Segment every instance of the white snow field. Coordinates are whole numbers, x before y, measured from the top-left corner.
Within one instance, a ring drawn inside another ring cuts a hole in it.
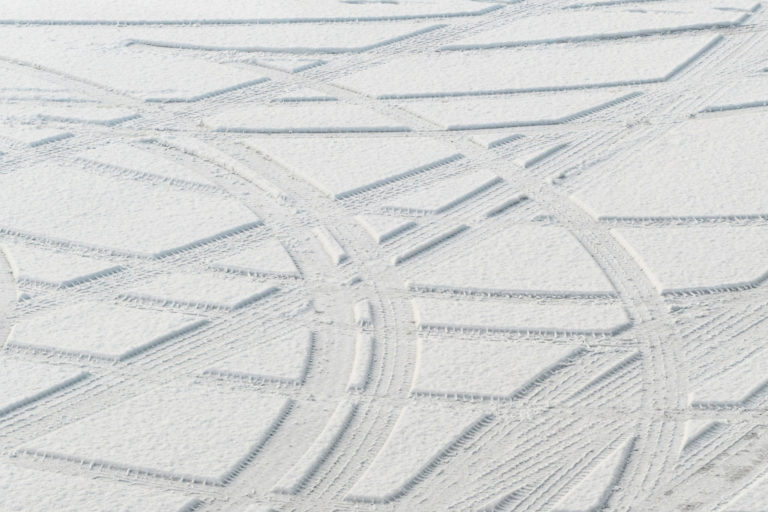
[[[215,274],[199,273],[179,273],[163,274],[127,291],[123,296],[127,298],[141,301],[180,304],[196,307],[206,307],[230,309],[236,309],[258,300],[278,289],[269,283],[257,283],[245,277],[226,277]]]
[[[314,133],[337,132],[389,132],[408,131],[408,127],[363,106],[345,104],[334,101],[326,102],[287,102],[265,105],[242,105],[218,112],[206,119],[205,123],[218,131],[225,131],[251,133],[290,133],[299,132]]]
[[[610,282],[594,259],[590,257],[576,238],[564,228],[551,226],[517,225],[495,232],[453,251],[445,248],[435,249],[444,253],[444,260],[437,264],[429,264],[410,271],[409,287],[419,289],[455,291],[498,294],[566,295],[614,295],[614,290]]]
[[[247,140],[248,145],[304,179],[322,192],[338,199],[376,187],[410,175],[418,173],[462,157],[449,145],[422,137],[385,139],[370,136],[363,138],[335,138],[315,137],[301,141],[302,151],[296,151],[296,138],[274,137]]]
[[[379,98],[410,98],[570,89],[604,86],[662,82],[671,78],[690,65],[720,42],[720,36],[698,35],[679,39],[635,40],[566,47],[561,46],[529,47],[518,49],[490,49],[483,51],[455,52],[428,52],[396,58],[386,63],[359,71],[337,80],[339,86]],[[400,78],[404,74],[408,75],[407,81]]]
[[[190,315],[133,308],[98,302],[81,302],[46,311],[33,313],[19,320],[13,327],[5,345],[40,349],[61,353],[117,359],[124,359],[150,347],[167,341],[172,338],[201,326],[206,320]]]
[[[599,219],[622,218],[642,219],[647,218],[673,218],[758,217],[768,215],[768,182],[765,178],[765,156],[763,143],[768,135],[768,118],[763,110],[746,110],[735,115],[723,116],[703,116],[670,128],[665,135],[642,147],[628,159],[614,164],[614,171],[599,178],[598,182],[576,192],[572,198],[594,217]]]
[[[18,281],[29,281],[63,287],[72,286],[93,279],[119,271],[122,267],[101,259],[51,250],[42,249],[32,246],[17,244],[7,244],[2,247],[2,251],[9,262],[14,278]]]
[[[483,342],[460,340],[418,340],[418,363],[414,377],[413,393],[445,397],[458,396],[487,399],[509,399],[522,395],[554,372],[568,360],[577,356],[581,350],[567,345],[553,345],[521,344],[512,346],[502,342]]]
[[[313,347],[313,333],[305,328],[297,331],[273,340],[265,341],[255,340],[255,346],[249,348],[222,361],[216,363],[214,368],[208,369],[207,373],[221,376],[256,380],[260,379],[299,385],[304,381],[310,364]]]
[[[85,0],[5,0],[0,7],[0,511],[157,512],[619,512],[768,512],[768,133],[768,2],[759,0]]]
[[[205,483],[222,484],[238,470],[240,465],[269,439],[289,410],[290,401],[279,397],[255,397],[244,391],[224,393],[198,386],[177,384],[138,395],[119,406],[107,407],[96,414],[33,440],[21,450],[66,459],[85,459],[94,464],[119,467],[173,479],[188,479]]]

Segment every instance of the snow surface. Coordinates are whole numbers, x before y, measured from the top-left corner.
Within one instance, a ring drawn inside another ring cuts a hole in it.
[[[311,230],[334,265],[338,265],[347,260],[349,256],[343,246],[339,242],[329,229],[322,227],[318,227]]]
[[[5,26],[0,37],[0,44],[5,47],[5,56],[16,60],[43,67],[93,83],[99,83],[110,89],[145,101],[158,102],[185,102],[197,100],[263,81],[265,77],[256,70],[230,65],[219,64],[201,59],[171,57],[165,54],[151,51],[137,45],[125,45],[123,32],[111,27],[101,27],[89,30],[93,38],[83,39],[76,27],[61,26],[49,27],[13,27]]]
[[[355,218],[365,229],[376,242],[382,243],[411,228],[416,226],[416,223],[410,219],[396,216],[378,215],[362,215]]]
[[[371,49],[437,28],[439,25],[426,23],[404,22],[390,23],[344,24],[262,24],[254,26],[236,25],[225,26],[195,25],[166,27],[158,26],[148,26],[123,30],[132,43],[163,47],[209,50],[224,50],[257,51],[281,53],[331,53],[360,52]]]
[[[756,227],[735,227],[715,225],[711,227],[626,228],[614,230],[614,234],[626,247],[649,276],[660,293],[716,290],[758,285],[768,277],[768,229]]]
[[[308,370],[312,353],[313,335],[307,328],[302,330],[282,336],[276,339],[265,341],[257,339],[252,340],[252,346],[243,351],[215,364],[207,373],[227,377],[272,381],[296,384],[302,384]]]
[[[31,105],[23,103],[5,103],[0,108],[0,116],[29,123],[41,120],[48,121],[89,124],[110,126],[140,117],[137,113],[131,109],[118,107],[109,107],[97,106],[87,103],[54,103],[42,105]]]
[[[566,303],[550,304],[539,302],[529,302],[511,303],[507,301],[490,300],[476,301],[443,299],[424,297],[413,299],[414,318],[419,328],[434,328],[515,331],[554,332],[609,334],[629,326],[629,318],[621,306],[603,304]]]
[[[51,365],[12,359],[4,357],[0,359],[0,416],[64,388],[84,378],[87,374],[70,367]]]
[[[597,264],[569,232],[563,228],[526,225],[517,225],[480,240],[461,251],[446,255],[448,259],[439,265],[421,269],[413,273],[409,282],[411,287],[441,290],[456,290],[489,293],[519,293],[565,295],[611,295],[614,289]]]
[[[141,488],[127,482],[108,481],[103,479],[95,479],[85,476],[70,476],[3,463],[0,467],[0,509],[10,511],[49,512],[53,510],[76,510],[80,512],[112,512],[116,510],[123,512],[157,512],[182,511],[192,503],[197,501],[183,494],[175,494],[156,489]]]
[[[488,11],[490,6],[468,0],[452,0],[408,2],[350,1],[336,2],[332,0],[325,0],[309,3],[298,0],[272,0],[255,3],[245,0],[238,0],[224,4],[216,2],[194,0],[178,4],[162,4],[149,0],[142,0],[128,4],[122,3],[109,3],[94,7],[88,0],[74,0],[65,6],[53,0],[43,0],[33,6],[23,2],[12,2],[5,11],[2,19],[10,21],[56,21],[61,22],[96,21],[114,21],[137,22],[145,21],[166,22],[222,22],[244,20],[269,22],[280,21],[317,21],[382,19],[477,14]]]
[[[432,396],[453,396],[502,399],[510,399],[523,392],[550,373],[567,360],[579,354],[580,349],[565,345],[517,344],[513,346],[502,342],[481,342],[452,339],[428,340],[420,338],[418,342],[418,365],[415,372],[412,392]]]
[[[768,500],[768,475],[764,475],[738,495],[722,509],[726,512],[761,512],[765,509],[765,505]]]
[[[270,275],[299,277],[299,272],[292,258],[280,242],[275,239],[270,239],[256,247],[249,247],[241,252],[215,260],[211,265],[216,268],[230,271],[261,275]]]
[[[35,101],[48,101],[55,102],[62,101],[81,102],[86,100],[86,98],[64,86],[35,75],[2,65],[0,65],[1,72],[0,77],[0,97],[5,101],[22,102],[30,108],[37,109]],[[4,109],[15,109],[15,104],[2,105]]]
[[[20,320],[14,327],[5,344],[12,346],[28,347],[72,354],[93,356],[111,359],[124,359],[138,352],[168,340],[177,335],[202,325],[205,320],[190,315],[136,308],[96,302],[83,302],[33,314]]]
[[[0,247],[8,260],[15,279],[54,285],[63,287],[70,286],[92,279],[118,271],[121,267],[110,262],[96,258],[49,250],[26,245],[14,244],[7,244]]]
[[[320,434],[308,449],[296,463],[281,479],[276,486],[275,491],[290,494],[296,494],[302,487],[328,455],[348,427],[357,409],[357,404],[353,402],[341,402],[336,408]]]
[[[55,128],[49,128],[23,124],[0,124],[0,136],[11,140],[16,143],[23,144],[30,147],[34,147],[68,138],[73,136],[73,133]]]
[[[444,48],[451,49],[491,48],[495,47],[528,45],[532,44],[625,37],[682,31],[694,29],[715,28],[737,25],[748,19],[753,9],[757,8],[760,4],[751,0],[736,2],[717,0],[705,0],[693,2],[666,2],[644,6],[640,9],[621,6],[611,9],[575,11],[557,11],[539,16],[531,16],[515,20],[498,28],[462,39]]]
[[[464,52],[445,52],[404,56],[341,78],[336,83],[343,87],[380,98],[446,96],[466,94],[564,89],[662,81],[689,64],[719,40],[709,35],[676,39],[644,40],[579,47],[550,46],[543,48],[485,50],[474,53]],[[400,79],[407,74],[408,80]]]
[[[751,401],[768,388],[768,379],[763,370],[768,363],[768,351],[761,349],[749,355],[747,360],[738,362],[722,371],[709,376],[705,380],[691,383],[689,394],[689,403],[694,406],[701,407],[743,407],[749,405]],[[763,337],[768,331],[764,325],[762,331]]]
[[[748,108],[768,106],[768,78],[761,76],[748,78],[728,86],[714,101],[703,110],[706,111],[714,111],[735,110],[743,108]]]
[[[13,231],[97,247],[113,248],[126,253],[146,255],[162,255],[260,222],[252,212],[240,204],[225,197],[206,195],[193,191],[173,189],[166,185],[110,178],[89,173],[77,166],[48,165],[21,169],[0,176],[0,228]],[[51,216],[52,206],[55,215]]]
[[[364,390],[370,378],[370,373],[375,353],[375,340],[373,336],[367,333],[358,333],[355,339],[354,360],[347,387],[350,390]]]
[[[700,443],[703,439],[716,430],[724,426],[723,422],[717,420],[705,419],[701,419],[697,420],[689,420],[685,422],[683,442],[682,443],[683,450],[687,450]]]
[[[475,411],[468,410],[458,414],[445,407],[422,408],[415,406],[409,406],[401,412],[386,442],[360,478],[347,495],[347,499],[358,501],[385,502],[394,498],[406,488],[420,472],[424,471],[453,445],[483,420],[483,415]]]
[[[630,439],[625,441],[617,448],[607,455],[598,465],[564,496],[556,508],[560,512],[590,512],[603,507],[613,491],[613,488],[621,477],[634,445],[635,439]]]
[[[768,118],[761,112],[746,111],[739,116],[701,117],[677,125],[656,141],[643,148],[642,152],[631,159],[616,162],[617,171],[601,178],[587,189],[576,192],[572,198],[595,218],[658,218],[673,217],[696,218],[756,216],[768,214],[768,181],[764,179],[766,170],[763,145],[768,135]]]
[[[183,164],[156,154],[151,151],[128,144],[119,143],[111,144],[88,150],[77,155],[80,158],[113,167],[161,177],[171,181],[199,183],[210,185],[211,181]]]
[[[564,149],[567,147],[567,143],[561,143],[542,148],[537,148],[522,154],[514,159],[513,162],[517,165],[523,168],[531,167]]]
[[[416,173],[425,171],[437,165],[459,158],[461,155],[446,144],[426,138],[416,137],[383,139],[379,137],[341,138],[310,138],[301,141],[301,151],[297,150],[295,139],[287,137],[271,137],[247,140],[247,144],[277,162],[304,179],[325,194],[338,199],[373,188]]]
[[[156,302],[181,304],[193,306],[234,309],[241,307],[260,299],[277,289],[271,284],[258,283],[244,277],[226,277],[213,274],[176,272],[164,274],[138,286],[126,292],[125,297]]]
[[[560,124],[608,107],[635,96],[635,94],[618,94],[614,92],[596,90],[561,91],[555,94],[524,94],[506,97],[483,96],[455,98],[443,98],[423,100],[414,100],[402,104],[406,109],[449,130],[498,128],[522,126]]]
[[[756,0],[193,0],[185,2],[6,0],[0,14],[0,510],[79,511],[176,510],[180,512],[325,510],[408,511],[765,511],[768,346],[766,98],[768,10]]]
[[[287,133],[300,132],[317,133],[332,132],[407,131],[408,127],[367,107],[329,102],[310,103],[302,102],[289,102],[264,105],[243,105],[216,113],[205,119],[205,124],[218,131],[274,133]],[[264,140],[248,142],[258,149]]]
[[[428,189],[418,190],[412,193],[399,196],[386,205],[386,208],[409,213],[440,213],[503,181],[496,175],[487,171],[479,171],[472,174],[449,178]]]
[[[245,391],[225,393],[197,385],[176,385],[139,395],[116,407],[111,407],[32,441],[24,450],[78,460],[82,458],[102,465],[134,469],[177,479],[181,477],[218,482],[225,480],[242,459],[267,440],[285,412],[288,402],[284,398],[261,396]]]

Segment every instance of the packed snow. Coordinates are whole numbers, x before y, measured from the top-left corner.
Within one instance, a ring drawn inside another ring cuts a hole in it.
[[[0,511],[149,511],[206,512],[370,511],[630,511],[765,512],[768,441],[768,145],[768,10],[761,0],[204,0],[172,1],[5,0],[0,11]]]

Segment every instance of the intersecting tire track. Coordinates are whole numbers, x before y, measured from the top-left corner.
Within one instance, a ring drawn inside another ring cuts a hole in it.
[[[615,285],[620,303],[632,314],[636,347],[642,349],[643,401],[634,430],[640,437],[627,479],[632,489],[660,488],[659,483],[673,474],[676,460],[670,453],[680,433],[662,424],[664,412],[684,407],[687,381],[680,354],[683,344],[666,306],[642,271],[608,232],[609,226],[595,221],[571,203],[564,192],[573,184],[566,179],[563,186],[543,182],[541,177],[569,174],[575,154],[591,155],[592,161],[640,146],[649,138],[661,136],[668,126],[657,122],[628,135],[607,130],[578,141],[577,147],[526,172],[512,172],[506,150],[481,150],[466,138],[470,133],[442,133],[434,125],[399,108],[395,102],[378,100],[333,86],[328,82],[342,75],[365,68],[371,62],[414,50],[433,49],[478,30],[500,25],[523,9],[512,5],[490,16],[471,19],[358,55],[341,56],[325,66],[294,75],[271,71],[272,81],[200,102],[198,111],[185,107],[158,117],[157,108],[56,73],[41,72],[100,97],[108,104],[131,107],[147,117],[131,124],[182,122],[181,131],[206,137],[227,153],[225,135],[205,133],[194,126],[193,114],[220,107],[231,101],[256,98],[263,102],[284,92],[286,84],[311,87],[337,96],[340,101],[363,105],[416,128],[403,136],[426,135],[456,143],[468,157],[467,166],[486,165],[513,184],[518,185],[576,237]],[[359,477],[368,459],[380,449],[393,425],[397,410],[378,397],[407,398],[414,364],[413,328],[408,319],[408,297],[395,270],[369,269],[365,262],[385,259],[397,243],[410,243],[422,233],[415,232],[405,241],[378,247],[355,241],[358,228],[347,215],[347,205],[321,203],[320,209],[302,199],[315,193],[303,185],[280,179],[274,170],[267,178],[279,184],[304,214],[286,222],[286,204],[258,197],[252,205],[277,237],[300,232],[310,225],[324,225],[336,231],[350,255],[350,263],[333,270],[305,255],[299,263],[305,274],[332,275],[338,284],[308,281],[309,296],[354,296],[370,300],[376,307],[374,330],[377,351],[368,388],[359,394],[362,406],[343,442],[348,450],[335,450],[295,500],[275,499],[278,503],[309,511],[315,503],[344,507],[343,496]],[[95,413],[101,404],[145,391],[144,385],[159,386],[179,376],[195,376],[204,366],[236,351],[236,344],[213,345],[193,333],[118,365],[96,367],[93,378],[0,420],[5,432],[0,452],[63,422],[56,416],[70,410],[69,420]],[[713,74],[725,59],[737,61],[749,45],[762,44],[767,34],[742,28],[726,31],[730,35],[752,34],[730,51],[711,51],[668,83],[651,85],[644,96],[615,108],[650,116],[682,118],[698,110],[705,98],[679,103],[680,91]],[[487,473],[470,484],[473,496],[458,496],[465,491],[452,491],[457,504],[474,506],[491,495],[476,487],[489,488],[525,474],[558,490],[549,496],[524,493],[510,508],[551,506],[552,496],[559,497],[581,467],[556,472],[556,454],[514,469],[500,460],[497,474]],[[16,161],[42,161],[54,155],[73,154],[107,135],[128,140],[156,134],[154,129],[91,128],[63,144],[15,152]],[[514,429],[498,422],[462,450],[437,479],[456,482],[462,466],[472,463],[473,450],[493,451],[516,437]],[[225,338],[252,325],[267,326],[263,317],[247,321],[225,314],[218,324],[205,328]],[[428,226],[430,232],[454,217],[471,217],[497,200],[496,194],[469,202]],[[297,306],[307,297],[293,288],[284,295],[254,306],[278,310],[286,304]],[[303,399],[313,392],[331,401],[347,395],[332,388],[310,387],[288,393]],[[551,130],[569,136],[586,134],[592,127],[592,117]],[[237,498],[247,493],[248,469],[244,475],[215,496]],[[571,435],[550,448],[581,445],[585,459],[600,446]],[[243,202],[242,190],[259,191],[232,172],[228,178],[239,184],[223,188]],[[428,502],[441,489],[418,485],[402,502],[417,498]],[[624,507],[652,498],[637,494],[620,496],[617,506]],[[343,279],[361,275],[363,283],[352,291],[342,285]],[[727,74],[706,88],[710,96],[727,84]],[[531,15],[548,10],[545,1],[525,5]],[[14,292],[0,276],[0,300]],[[277,317],[266,331],[277,333],[284,326]],[[474,223],[478,231],[490,230],[491,220]],[[581,185],[592,178],[575,172],[572,177]],[[313,254],[313,247],[300,245],[297,254]],[[488,461],[474,462],[480,471],[493,467]],[[507,450],[516,456],[532,452],[533,446],[521,451]],[[222,346],[228,347],[225,356],[217,352]],[[197,248],[186,253],[194,260]]]

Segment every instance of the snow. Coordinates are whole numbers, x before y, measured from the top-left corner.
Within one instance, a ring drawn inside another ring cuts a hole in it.
[[[300,277],[299,271],[290,255],[279,241],[275,239],[269,239],[255,247],[249,247],[242,251],[226,257],[218,259],[212,262],[212,267],[229,271],[260,275]]]
[[[651,4],[641,9],[622,7],[600,10],[568,11],[563,10],[537,16],[529,16],[515,20],[500,27],[467,37],[442,48],[455,49],[490,48],[508,46],[520,46],[541,43],[566,42],[658,34],[709,28],[721,28],[739,25],[748,19],[751,11],[761,4],[750,0],[737,2],[739,9],[731,2],[719,0],[706,0],[694,2],[664,2],[659,5]],[[731,9],[721,9],[725,5]]]
[[[26,451],[77,460],[82,458],[101,465],[118,468],[130,468],[156,475],[177,479],[181,477],[198,481],[225,482],[251,452],[265,443],[287,411],[288,401],[281,397],[263,396],[246,391],[223,392],[192,384],[176,384],[139,395],[117,406],[110,407],[53,432],[43,435],[22,448]]]
[[[369,300],[364,299],[355,303],[353,307],[354,319],[355,317],[355,323],[362,327],[369,326],[373,323],[373,317],[372,306]]]
[[[265,77],[253,69],[185,57],[172,57],[135,45],[126,46],[123,41],[124,35],[120,30],[110,27],[90,28],[91,38],[85,41],[76,27],[61,26],[47,27],[6,27],[0,35],[0,44],[5,48],[4,56],[46,68],[129,95],[141,100],[153,102],[191,102],[263,81]]]
[[[683,440],[682,444],[683,450],[688,450],[695,446],[707,436],[714,433],[718,429],[723,427],[725,423],[721,421],[709,419],[696,419],[694,420],[689,420],[685,422]]]
[[[568,492],[555,508],[559,512],[589,512],[602,508],[613,492],[615,486],[621,478],[629,458],[634,447],[635,439],[631,438],[623,443],[609,454],[587,475]]]
[[[279,382],[298,385],[304,382],[309,366],[312,352],[313,334],[307,328],[266,341],[255,339],[249,348],[217,363],[210,369],[206,373],[220,376]]]
[[[6,342],[6,346],[16,346],[117,360],[125,359],[161,343],[165,342],[182,333],[190,331],[206,322],[200,318],[188,315],[161,311],[134,308],[112,304],[87,301],[33,314],[20,320],[14,326]]]
[[[384,208],[410,213],[434,214],[443,212],[496,185],[503,181],[495,174],[488,171],[480,171],[473,173],[449,178],[428,189],[420,190],[393,198]]]
[[[349,492],[347,499],[356,501],[383,502],[391,501],[415,483],[417,476],[429,470],[431,466],[449,451],[451,447],[480,425],[485,416],[473,410],[465,410],[459,413],[448,408],[438,406],[424,407],[411,405],[403,409],[384,445]]]
[[[362,52],[410,37],[440,27],[436,24],[411,22],[344,24],[333,23],[321,24],[262,24],[253,26],[241,25],[230,25],[146,26],[125,31],[132,43],[164,47],[207,50],[229,50],[269,52],[294,54]]]
[[[10,511],[47,512],[53,510],[87,512],[112,512],[116,510],[123,512],[157,512],[182,511],[193,501],[189,496],[164,491],[153,488],[143,488],[124,482],[96,479],[86,476],[70,476],[5,463],[0,466],[0,509]]]
[[[70,367],[58,366],[5,357],[1,357],[0,362],[0,417],[20,407],[24,406],[67,387],[85,378],[88,374]]]
[[[392,19],[422,17],[433,17],[480,14],[493,10],[494,6],[467,0],[445,0],[438,2],[409,1],[396,3],[384,2],[323,0],[309,3],[298,0],[272,0],[255,3],[245,0],[226,1],[192,0],[179,5],[158,3],[150,0],[142,0],[129,3],[109,3],[95,7],[88,0],[72,0],[65,7],[53,0],[42,0],[33,6],[22,2],[13,2],[5,11],[1,21],[53,21],[61,23],[118,21],[133,22],[204,22],[208,23],[240,21],[264,22],[337,21],[363,21],[373,19]]]
[[[275,487],[275,492],[290,494],[296,494],[311,477],[339,441],[351,422],[357,410],[357,403],[346,401],[338,404],[322,431],[309,448],[294,465],[280,480]]]
[[[360,215],[355,218],[358,222],[376,242],[380,244],[385,242],[405,231],[418,225],[410,219],[396,216],[378,215]]]
[[[26,73],[17,69],[1,64],[0,69],[0,98],[4,101],[22,102],[34,109],[35,101],[57,101],[80,102],[85,101],[86,98],[65,87],[30,73]],[[4,108],[16,109],[14,104],[10,103],[2,106]]]
[[[546,159],[564,149],[569,145],[566,142],[557,144],[542,148],[536,148],[515,158],[513,162],[520,167],[525,168],[531,167]]]
[[[762,283],[768,276],[768,229],[761,227],[737,227],[716,225],[709,227],[622,228],[613,230],[615,236],[649,276],[657,290],[662,294],[698,291],[711,291],[753,286]]]
[[[479,96],[470,97],[412,100],[401,104],[404,108],[448,130],[481,129],[560,124],[612,106],[636,96],[637,93],[619,94],[614,91],[588,90],[578,90],[553,93],[520,94],[507,97]]]
[[[768,379],[763,370],[768,363],[768,351],[759,348],[755,353],[750,354],[748,359],[731,365],[720,371],[715,371],[703,380],[698,379],[689,384],[689,404],[696,407],[718,408],[725,407],[747,407],[751,405],[752,401],[768,387]],[[763,336],[767,329],[763,328],[762,332]]]
[[[240,308],[260,299],[278,289],[269,283],[259,283],[244,277],[227,277],[215,274],[174,272],[164,274],[140,285],[126,292],[125,297],[154,302],[180,304],[198,307],[206,307],[228,309]]]
[[[599,267],[573,236],[564,228],[549,226],[516,225],[455,250],[449,255],[450,259],[437,266],[433,265],[413,272],[409,282],[411,287],[501,294],[509,293],[549,294],[554,295],[613,295],[613,288]]]
[[[229,198],[173,189],[166,185],[109,178],[93,174],[73,165],[49,165],[18,169],[10,173],[0,174],[0,229],[78,243],[93,247],[112,248],[126,253],[153,256],[159,256],[215,238],[224,234],[258,224],[258,220],[251,211]]]
[[[390,260],[393,265],[398,265],[411,259],[427,251],[432,249],[446,241],[470,229],[468,225],[464,224],[460,224],[455,226],[406,249],[395,255]]]
[[[180,162],[174,160],[171,154],[166,158],[147,149],[124,143],[116,143],[102,146],[77,154],[78,158],[109,166],[155,177],[160,177],[172,182],[193,183],[211,185],[213,182]]]
[[[23,103],[5,103],[0,108],[0,115],[12,119],[30,123],[38,120],[111,126],[140,117],[137,113],[130,108],[97,106],[86,103],[59,103],[40,105],[31,105]]]
[[[347,260],[349,256],[343,246],[338,241],[334,235],[326,228],[322,227],[318,227],[311,230],[319,242],[322,248],[326,253],[334,265],[338,265]]]
[[[320,102],[316,103],[298,102],[284,102],[264,105],[260,104],[244,105],[217,112],[204,120],[205,124],[218,131],[265,133],[290,133],[301,132],[314,133],[337,132],[375,132],[408,131],[407,127],[400,123],[369,108],[357,105],[341,104],[337,102]],[[254,148],[259,149],[259,145],[273,140],[269,138],[248,141]]]
[[[355,339],[355,347],[353,365],[349,377],[347,389],[352,390],[364,390],[370,378],[370,373],[375,351],[375,341],[372,335],[365,333],[358,333]]]
[[[464,330],[477,330],[529,332],[611,334],[629,326],[630,322],[625,310],[621,306],[611,304],[567,303],[552,304],[541,302],[511,302],[507,300],[453,300],[441,298],[421,297],[412,300],[415,323],[422,329],[436,328]]]
[[[11,140],[16,143],[23,144],[30,147],[36,147],[45,144],[62,140],[74,136],[71,132],[66,131],[55,128],[50,128],[21,124],[12,124],[0,124],[0,136]]]
[[[703,110],[706,112],[719,111],[768,106],[768,78],[761,76],[757,76],[742,80],[738,82],[729,84],[727,88],[708,106]]]
[[[289,57],[267,57],[263,58],[256,58],[249,60],[252,64],[266,68],[272,69],[288,73],[297,73],[323,64],[326,62],[318,59]]]
[[[471,140],[484,148],[489,149],[511,142],[518,140],[524,137],[522,134],[507,134],[505,133],[480,131],[472,134]]]
[[[33,246],[17,244],[4,244],[0,248],[9,262],[14,276],[17,280],[41,283],[64,287],[75,285],[98,277],[119,271],[122,267],[101,259],[39,248]]]
[[[247,140],[248,145],[272,159],[307,181],[328,196],[338,199],[389,183],[395,180],[424,171],[436,166],[461,157],[451,146],[425,137],[391,138],[384,139],[378,137],[333,138],[317,137],[302,139],[299,151],[295,139],[288,137],[270,137]]]
[[[514,344],[494,341],[490,342],[470,341],[448,338],[437,340],[419,338],[418,343],[418,365],[415,372],[412,392],[429,396],[489,398],[496,399],[512,399],[546,377],[566,361],[578,355],[581,350],[568,345]]]
[[[765,508],[765,503],[768,502],[768,474],[763,474],[747,487],[737,494],[735,498],[730,501],[722,510],[726,512],[762,512]]]
[[[768,135],[768,117],[757,111],[743,111],[737,115],[695,118],[678,124],[657,140],[643,148],[640,154],[629,160],[614,160],[616,172],[600,178],[585,189],[577,191],[572,197],[575,202],[597,219],[623,218],[698,218],[755,216],[768,214],[768,183],[765,179],[765,160],[762,146]]]
[[[339,86],[379,98],[435,97],[468,94],[552,90],[664,81],[690,63],[720,40],[704,34],[685,38],[615,42],[585,46],[483,50],[475,52],[443,52],[431,54],[424,53],[395,58],[383,64],[350,74],[336,81]],[[400,79],[407,74],[408,80]]]
[[[319,90],[307,87],[301,87],[286,94],[275,101],[286,102],[303,101],[307,102],[316,101],[335,101],[339,99],[332,95]]]
[[[0,510],[112,511],[423,510],[764,510],[766,444],[764,413],[768,399],[768,229],[766,33],[768,13],[756,0],[582,0],[534,0],[189,0],[184,2],[7,0],[0,11],[0,444]]]

